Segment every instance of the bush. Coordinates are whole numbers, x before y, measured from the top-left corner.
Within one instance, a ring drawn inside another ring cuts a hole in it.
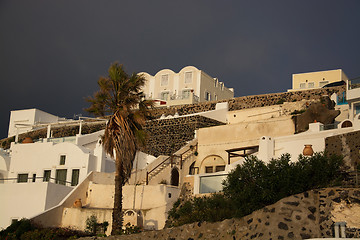
[[[297,162],[290,162],[290,154],[284,154],[278,159],[273,159],[267,164],[253,156],[247,157],[242,165],[238,165],[236,169],[231,172],[224,183],[224,192],[225,196],[233,201],[235,206],[234,212],[236,217],[241,217],[265,206],[272,204],[285,197],[316,188],[333,186],[342,181],[342,175],[340,171],[343,162],[341,157],[333,155],[329,156],[323,153],[316,153],[310,157],[300,155]]]
[[[232,217],[231,207],[228,206],[232,203],[221,194],[214,194],[210,196],[198,197],[182,202],[179,200],[175,202],[172,209],[168,213],[169,217],[169,221],[167,223],[167,227],[179,226],[187,223],[207,221],[212,222],[220,221]]]
[[[75,239],[84,236],[89,236],[81,231],[74,230],[67,228],[43,228],[35,224],[30,220],[26,219],[22,219],[13,223],[7,228],[4,230],[0,231],[0,240],[31,240],[35,239],[40,240],[50,240],[48,239],[57,240],[61,240],[70,238]]]

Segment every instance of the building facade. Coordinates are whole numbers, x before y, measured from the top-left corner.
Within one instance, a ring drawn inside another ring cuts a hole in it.
[[[234,89],[225,87],[224,82],[219,82],[219,80],[210,76],[203,71],[191,66],[182,68],[178,74],[169,69],[165,69],[161,70],[153,76],[144,72],[138,73],[144,76],[147,81],[143,89],[144,94],[146,99],[150,99],[158,101],[159,105],[173,105],[190,104],[200,102],[233,98],[234,96]]]
[[[327,85],[332,83],[344,81],[344,84],[348,79],[348,78],[344,72],[340,69],[335,69],[337,70],[319,71],[315,72],[301,73],[293,74],[292,77],[292,88],[290,91],[306,90],[310,89],[321,88]]]

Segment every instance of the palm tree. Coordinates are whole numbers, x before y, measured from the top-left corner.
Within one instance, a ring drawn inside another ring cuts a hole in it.
[[[122,65],[115,63],[110,66],[108,73],[108,77],[100,77],[98,83],[100,90],[86,100],[92,104],[86,111],[97,116],[104,116],[110,113],[110,117],[107,123],[104,134],[102,137],[102,143],[105,150],[111,157],[115,158],[116,171],[115,176],[115,190],[112,229],[112,235],[121,233],[123,221],[122,206],[122,188],[128,180],[130,176],[134,158],[139,147],[144,145],[145,135],[142,127],[145,123],[145,121],[149,115],[148,107],[153,105],[148,101],[142,101],[142,95],[141,88],[145,85],[145,80],[143,76],[134,73],[130,76],[125,72]]]

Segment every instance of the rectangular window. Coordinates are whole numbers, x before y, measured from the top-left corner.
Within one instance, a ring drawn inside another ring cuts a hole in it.
[[[51,175],[51,170],[44,170],[43,178],[43,182],[49,182]]]
[[[65,165],[66,155],[61,155],[60,158],[60,165]]]
[[[225,171],[225,165],[219,165],[221,166],[216,166],[215,170],[216,172]]]
[[[58,169],[57,171],[56,169],[56,174],[55,183],[59,184],[64,185],[66,184],[67,170],[65,169]]]
[[[167,101],[169,97],[169,92],[162,92],[161,95],[161,100],[163,100]]]
[[[205,166],[205,173],[213,173],[213,167],[211,166]]]
[[[214,80],[214,87],[216,88],[218,84],[218,79],[216,77]]]
[[[26,183],[28,180],[28,174],[18,174],[17,182],[20,183]]]
[[[168,84],[168,77],[170,76],[166,75],[162,75],[161,78],[161,86],[167,86]]]
[[[75,186],[78,185],[79,179],[79,169],[73,169],[72,171],[72,175],[71,186]]]
[[[211,101],[211,94],[209,92],[205,92],[205,100],[207,101]]]
[[[192,72],[185,72],[185,83],[187,84],[192,83]]]
[[[315,86],[314,82],[309,82],[308,84],[308,88],[314,88]]]
[[[360,112],[360,105],[355,105],[354,109],[355,107],[355,115],[359,114]]]
[[[35,182],[36,180],[36,174],[33,174],[32,178],[32,182]]]
[[[300,83],[300,89],[305,89],[306,87],[305,83]]]
[[[185,99],[189,99],[191,94],[191,90],[189,89],[184,89],[186,90],[182,90],[182,98]]]
[[[330,82],[328,81],[322,81],[320,82],[319,83],[319,87],[322,87],[328,84]]]

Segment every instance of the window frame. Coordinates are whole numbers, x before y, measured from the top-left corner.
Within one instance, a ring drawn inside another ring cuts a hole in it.
[[[67,175],[67,169],[56,169],[55,183],[58,184],[62,185],[66,185]],[[65,173],[65,180],[63,179],[58,179],[60,178],[59,176],[61,171],[64,171]]]
[[[71,184],[71,186],[77,186],[79,183],[80,169],[72,169]],[[77,176],[73,173],[76,172],[77,170]],[[76,180],[75,178],[76,176]]]
[[[192,81],[193,77],[193,72],[191,71],[187,71],[189,72],[185,72],[184,75],[184,83],[186,84],[190,84],[194,81]],[[190,74],[190,78],[186,76],[188,75]]]
[[[170,97],[170,91],[162,91],[160,94],[160,99],[164,101],[168,101]],[[167,98],[165,99],[162,97],[166,94],[167,94]]]
[[[191,96],[192,89],[183,89],[181,92],[182,95],[181,95],[183,99],[189,99]],[[187,96],[186,98],[184,93],[188,93]]]
[[[27,183],[29,179],[29,173],[18,173],[17,176],[17,183]],[[26,181],[25,178],[22,179],[23,176],[26,176]]]
[[[225,165],[219,165],[215,166],[215,172],[218,172],[225,171]],[[222,170],[219,170],[220,169]]]
[[[47,169],[45,169],[43,173],[43,182],[49,182],[51,178],[51,170]],[[47,173],[49,173],[49,176],[47,176]]]
[[[169,74],[163,74],[162,76],[161,74],[160,85],[161,86],[168,86],[169,84]]]
[[[214,173],[214,169],[213,166],[205,166],[205,173]]]
[[[63,165],[62,166],[66,164],[66,155],[65,154],[61,154],[60,157],[59,165]]]
[[[205,101],[211,101],[211,93],[209,91],[205,91],[205,99],[204,97]]]

